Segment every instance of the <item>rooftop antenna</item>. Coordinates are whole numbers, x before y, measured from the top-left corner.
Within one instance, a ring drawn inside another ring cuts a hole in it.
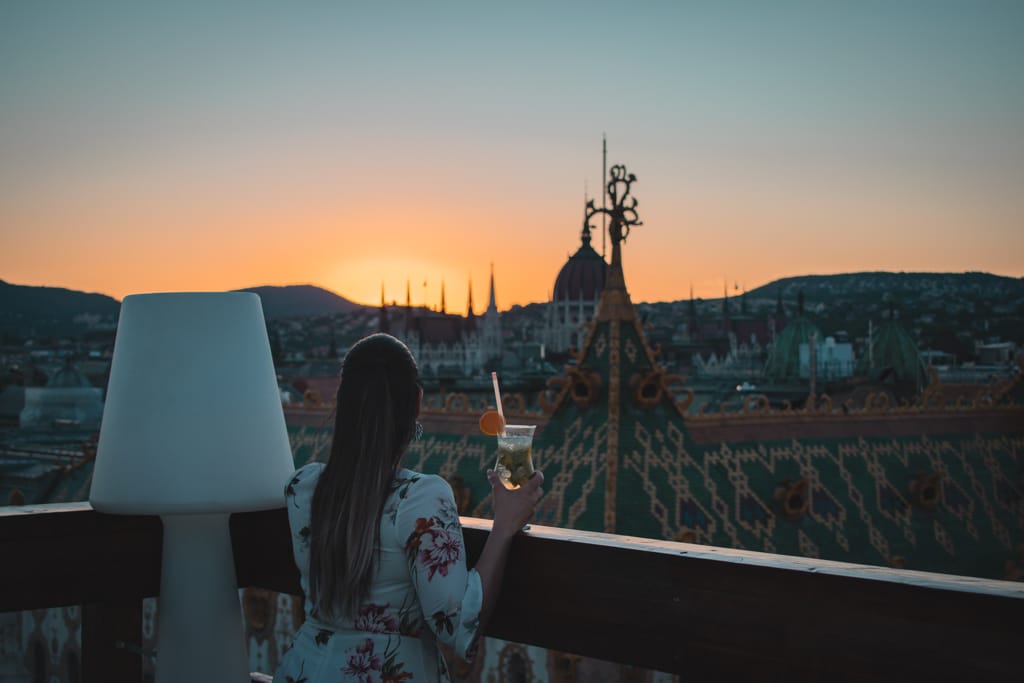
[[[606,259],[607,220],[606,205],[607,189],[603,180],[607,178],[607,150],[606,133],[602,133],[603,147],[602,185],[602,259]]]

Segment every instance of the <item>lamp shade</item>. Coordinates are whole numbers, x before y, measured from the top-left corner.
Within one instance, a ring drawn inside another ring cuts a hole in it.
[[[126,296],[122,303],[89,500],[101,512],[134,514],[184,514],[229,512],[275,508],[284,504],[283,487],[294,468],[260,298],[253,293],[165,293]]]

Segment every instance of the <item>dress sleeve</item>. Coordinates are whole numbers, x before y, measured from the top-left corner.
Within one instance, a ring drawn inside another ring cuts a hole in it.
[[[293,555],[300,574],[300,585],[303,592],[307,597],[306,604],[307,614],[313,607],[308,599],[309,593],[308,577],[309,569],[310,526],[311,506],[317,483],[324,466],[319,463],[309,463],[291,474],[285,488],[285,498],[291,536]]]
[[[398,509],[396,520],[396,534],[404,549],[412,580],[425,620],[438,639],[453,648],[456,654],[466,660],[472,660],[476,653],[478,637],[479,616],[482,604],[482,583],[476,570],[467,570],[464,540],[452,489],[441,477],[422,475],[409,488]]]

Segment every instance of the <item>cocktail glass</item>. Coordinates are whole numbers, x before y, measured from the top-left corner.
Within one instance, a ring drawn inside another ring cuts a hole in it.
[[[498,434],[498,455],[494,469],[503,485],[509,489],[516,489],[528,480],[534,474],[534,467],[532,457],[532,443],[536,425],[505,425],[503,433]]]

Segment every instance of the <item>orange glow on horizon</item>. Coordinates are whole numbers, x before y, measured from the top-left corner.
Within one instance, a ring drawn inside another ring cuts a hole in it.
[[[549,299],[559,270],[580,245],[580,201],[550,189],[533,199],[497,212],[502,203],[483,188],[466,195],[462,187],[430,187],[396,201],[389,186],[372,186],[355,202],[325,190],[295,197],[276,196],[265,202],[238,202],[238,191],[222,198],[208,190],[185,204],[172,197],[139,195],[126,202],[118,186],[67,194],[58,203],[30,195],[0,206],[0,226],[18,226],[18,233],[5,236],[0,254],[0,279],[15,284],[64,287],[122,298],[126,294],[155,291],[218,291],[263,285],[312,284],[364,305],[380,305],[382,284],[386,302],[405,303],[407,280],[413,304],[438,308],[443,280],[447,311],[465,314],[471,278],[475,313],[485,310],[492,262],[499,310]],[[864,203],[859,196],[828,196],[821,191],[797,202],[781,191],[756,193],[743,186],[744,200],[709,191],[674,192],[639,170],[635,189],[642,221],[623,246],[623,269],[633,302],[687,300],[692,288],[697,298],[718,299],[727,285],[730,297],[739,293],[733,285],[750,290],[782,277],[871,270],[956,272],[980,270],[1017,277],[1024,275],[1019,255],[1024,239],[1012,226],[1018,218],[1003,207],[966,203],[952,208],[936,203],[930,195],[889,195],[885,204]],[[972,242],[965,227],[979,223],[995,226],[1001,238]],[[600,229],[596,229],[591,246],[601,251]],[[919,226],[929,226],[924,243]]]

